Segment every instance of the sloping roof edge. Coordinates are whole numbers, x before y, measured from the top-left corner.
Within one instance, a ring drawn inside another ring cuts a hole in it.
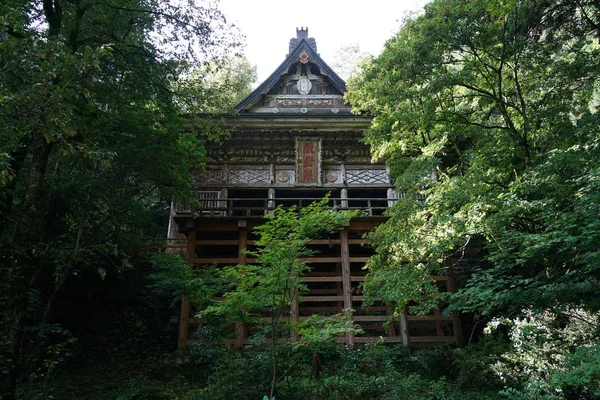
[[[337,75],[324,61],[316,51],[310,45],[306,38],[301,38],[295,48],[290,52],[286,58],[280,65],[268,78],[243,100],[234,107],[237,112],[241,112],[252,107],[262,96],[267,94],[278,81],[283,74],[287,73],[290,67],[295,63],[302,52],[305,51],[313,63],[317,65],[323,74],[329,79],[336,89],[343,93],[347,91],[344,80]]]

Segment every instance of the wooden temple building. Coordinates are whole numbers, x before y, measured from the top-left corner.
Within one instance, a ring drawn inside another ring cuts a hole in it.
[[[292,305],[289,317],[298,320],[315,313],[330,315],[349,309],[355,310],[352,319],[363,328],[364,334],[340,337],[339,342],[351,347],[358,343],[385,341],[416,347],[461,344],[460,319],[456,316],[447,316],[435,309],[428,316],[402,315],[389,324],[390,308],[380,302],[364,308],[361,286],[367,272],[363,268],[373,251],[365,245],[364,234],[386,220],[385,210],[397,199],[384,162],[371,162],[370,150],[361,140],[363,133],[370,123],[370,118],[352,114],[349,105],[344,102],[345,83],[323,60],[317,51],[315,39],[309,38],[307,29],[297,29],[297,37],[290,39],[289,52],[279,67],[245,99],[237,105],[237,115],[224,117],[231,131],[231,137],[222,144],[207,144],[207,167],[198,174],[195,189],[200,205],[193,213],[189,206],[173,205],[170,237],[183,234],[187,239],[187,259],[196,269],[208,264],[231,265],[255,262],[241,251],[252,247],[255,239],[253,229],[262,223],[264,215],[280,205],[303,207],[330,194],[330,204],[339,208],[364,209],[364,216],[353,219],[335,237],[312,241],[309,246],[319,252],[308,260],[312,270],[303,278],[310,290]],[[197,310],[184,299],[182,303],[178,346],[183,350],[188,343],[198,341],[200,321],[195,317]],[[248,343],[249,328],[238,322],[228,343],[241,347]],[[450,276],[431,277],[449,290],[453,291],[453,282]]]

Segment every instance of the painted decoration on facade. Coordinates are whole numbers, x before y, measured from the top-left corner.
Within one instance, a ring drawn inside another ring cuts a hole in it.
[[[312,87],[312,84],[309,78],[305,76],[301,76],[298,81],[297,83],[297,87],[298,91],[301,95],[305,95],[309,94]]]
[[[347,182],[349,185],[360,184],[389,184],[389,178],[385,169],[350,169],[350,168],[346,170]]]
[[[320,139],[299,139],[297,141],[297,179],[298,183],[319,183],[320,165],[321,158],[320,153]]]
[[[233,169],[229,171],[229,176],[228,183],[231,184],[260,185],[268,184],[270,180],[269,175],[269,171],[267,168],[257,169],[252,169],[248,168],[239,170]]]

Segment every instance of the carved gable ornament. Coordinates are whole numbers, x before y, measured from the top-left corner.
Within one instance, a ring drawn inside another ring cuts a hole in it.
[[[297,60],[302,64],[306,64],[310,61],[311,61],[309,56],[307,52],[305,50],[303,51],[302,51]]]
[[[298,81],[297,84],[297,88],[299,92],[299,94],[303,95],[307,95],[309,94],[312,87],[312,84],[310,80],[307,76],[301,76]]]

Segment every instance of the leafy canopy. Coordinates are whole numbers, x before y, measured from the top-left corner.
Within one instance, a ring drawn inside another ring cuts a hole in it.
[[[369,263],[368,290],[401,307],[421,294],[432,296],[430,276],[460,258],[469,242],[481,237],[486,255],[475,268],[475,275],[456,298],[456,307],[485,314],[516,313],[529,306],[546,307],[569,303],[598,308],[598,249],[598,203],[600,100],[598,25],[598,2],[539,1],[533,2],[507,1],[499,2],[434,0],[426,6],[423,15],[407,20],[395,37],[389,40],[382,54],[371,62],[362,74],[349,82],[348,99],[356,110],[374,114],[374,120],[364,139],[372,146],[374,156],[388,159],[399,192],[407,194],[391,211],[391,219],[370,236],[378,254]]]

